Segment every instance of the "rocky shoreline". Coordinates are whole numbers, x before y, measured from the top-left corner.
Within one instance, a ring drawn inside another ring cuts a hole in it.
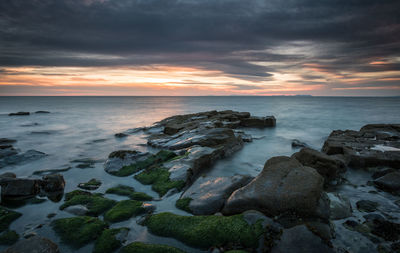
[[[114,137],[123,138],[140,131],[146,134],[147,145],[158,152],[142,152],[138,150],[119,150],[112,152],[104,163],[104,170],[115,178],[128,177],[148,186],[159,195],[157,199],[128,185],[117,184],[104,193],[127,197],[128,199],[118,201],[107,198],[104,194],[93,192],[103,183],[95,178],[76,186],[76,190],[64,194],[65,182],[60,170],[48,170],[49,174],[39,178],[16,178],[15,174],[7,173],[0,175],[2,204],[0,212],[0,244],[14,244],[4,252],[30,252],[33,248],[43,252],[60,252],[58,246],[49,240],[35,234],[24,235],[25,239],[20,239],[17,233],[8,226],[22,215],[6,205],[7,201],[39,201],[47,198],[58,203],[63,198],[59,206],[60,212],[68,212],[73,217],[52,219],[51,226],[65,244],[77,249],[94,242],[93,252],[184,252],[180,249],[170,246],[128,241],[129,227],[117,227],[118,223],[136,217],[138,223],[154,235],[173,238],[193,248],[205,251],[216,252],[359,252],[353,248],[365,243],[365,252],[400,252],[400,171],[400,125],[380,124],[366,125],[358,131],[346,130],[336,130],[331,133],[320,151],[309,148],[305,143],[295,140],[292,145],[302,149],[290,156],[277,156],[267,160],[261,173],[255,177],[239,174],[229,177],[214,177],[205,175],[218,160],[232,156],[253,138],[246,132],[246,128],[279,127],[274,116],[256,117],[247,112],[227,111],[203,112],[169,117],[149,127],[118,133]],[[0,167],[19,162],[28,162],[46,154],[21,153],[12,146],[15,140],[2,138],[0,142]],[[157,201],[173,195],[180,195],[174,205],[188,214],[182,215],[157,211]],[[90,165],[97,161],[84,161]]]

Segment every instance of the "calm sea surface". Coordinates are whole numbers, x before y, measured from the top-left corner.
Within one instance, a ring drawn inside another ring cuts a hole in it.
[[[374,123],[400,123],[400,98],[313,97],[0,97],[0,138],[10,138],[18,140],[14,146],[23,151],[34,149],[49,154],[45,158],[26,164],[1,168],[0,173],[11,171],[21,177],[30,177],[34,171],[46,169],[59,169],[69,167],[74,167],[63,174],[67,183],[66,192],[76,189],[77,184],[93,178],[101,179],[104,184],[97,190],[102,193],[108,188],[120,183],[132,185],[139,191],[144,191],[153,196],[158,196],[147,186],[143,186],[131,177],[117,178],[104,173],[102,162],[96,164],[94,168],[80,169],[70,162],[75,159],[86,158],[105,160],[110,152],[120,149],[134,149],[145,150],[146,138],[140,133],[121,139],[115,138],[113,134],[135,128],[151,125],[155,122],[172,115],[212,110],[228,110],[247,111],[256,116],[274,115],[277,120],[277,127],[267,129],[244,129],[256,139],[251,143],[246,143],[243,149],[230,158],[218,162],[207,174],[217,176],[229,176],[237,173],[256,175],[260,172],[266,160],[275,155],[289,155],[296,151],[291,146],[292,139],[298,139],[317,149],[321,148],[324,141],[333,129],[350,129],[357,130],[365,124]],[[47,201],[41,204],[23,206],[16,209],[24,215],[12,224],[11,228],[21,233],[38,224],[46,224],[37,233],[47,236],[59,243],[59,240],[48,225],[50,221],[46,216],[52,212],[58,212],[56,218],[72,216],[57,210],[60,204]],[[132,241],[145,241],[170,244],[190,251],[194,251],[174,240],[150,235],[144,227],[137,225],[135,219],[112,225],[118,227],[124,225],[132,228],[128,239]],[[157,212],[170,211],[180,214],[186,214],[174,207],[174,202],[180,196],[176,194],[161,201],[154,202],[157,206]],[[50,114],[32,114],[30,116],[8,117],[9,112],[26,111],[34,112],[41,110],[50,111]],[[80,249],[80,252],[90,251],[92,244]],[[64,252],[76,252],[60,244]],[[123,199],[109,194],[110,198]]]

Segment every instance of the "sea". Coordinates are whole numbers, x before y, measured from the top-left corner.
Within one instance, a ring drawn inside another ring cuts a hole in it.
[[[229,176],[237,174],[248,174],[255,176],[260,173],[265,162],[273,156],[290,155],[299,150],[291,146],[293,139],[297,139],[315,149],[320,150],[325,140],[333,130],[358,130],[366,124],[383,123],[400,123],[400,97],[325,97],[303,96],[259,96],[154,97],[5,97],[0,97],[0,138],[8,138],[18,140],[13,146],[23,152],[33,149],[48,154],[44,158],[28,163],[9,166],[0,169],[0,173],[13,172],[19,177],[36,177],[34,171],[71,168],[62,173],[66,182],[66,192],[76,189],[78,184],[96,178],[102,180],[102,185],[96,192],[104,193],[106,189],[119,184],[131,185],[138,191],[143,191],[155,197],[159,197],[148,186],[142,185],[131,177],[119,178],[105,173],[103,163],[112,151],[125,149],[156,152],[146,146],[146,137],[142,131],[134,133],[136,128],[149,126],[169,116],[213,110],[230,110],[250,112],[254,116],[275,116],[277,124],[275,128],[255,129],[244,129],[246,133],[253,135],[253,141],[245,144],[243,148],[232,156],[219,161],[207,172],[205,176]],[[31,232],[45,236],[59,244],[63,252],[91,252],[93,243],[79,249],[72,249],[65,245],[51,229],[51,220],[73,215],[58,210],[63,201],[55,202],[49,200],[39,204],[29,204],[15,208],[22,216],[11,225],[10,229],[15,230],[22,236]],[[150,234],[146,228],[137,224],[137,218],[114,224],[111,227],[128,226],[130,230],[127,242],[136,241],[173,245],[189,252],[200,252],[173,239],[160,237]],[[153,202],[157,208],[155,212],[172,212],[183,215],[190,215],[174,207],[175,200],[179,198],[179,193]],[[90,159],[98,161],[91,168],[77,168],[73,161],[78,159]],[[29,116],[9,116],[7,114],[21,111],[32,112]],[[125,138],[116,138],[114,134],[129,131],[133,133]],[[125,198],[113,195],[105,195],[118,201]],[[47,218],[48,213],[58,213],[54,218]],[[35,111],[49,111],[49,114],[36,114]],[[1,245],[0,250],[6,248]]]

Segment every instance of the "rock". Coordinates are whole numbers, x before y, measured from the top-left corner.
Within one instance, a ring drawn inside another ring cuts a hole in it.
[[[193,214],[198,215],[208,215],[213,214],[220,211],[226,199],[230,196],[232,192],[239,188],[244,186],[252,180],[252,177],[248,176],[240,175],[236,175],[231,177],[200,177],[182,194],[181,199],[190,198],[191,200],[188,207]]]
[[[396,241],[400,239],[400,224],[391,222],[387,220],[381,216],[376,214],[372,214],[368,215],[363,216],[366,220],[365,225],[367,225],[370,229],[372,234],[373,234],[382,238],[387,241]]]
[[[28,239],[25,239],[18,242],[4,251],[4,253],[60,253],[60,251],[58,247],[55,243],[48,239],[44,237],[37,236],[33,236]]]
[[[40,192],[40,180],[34,179],[11,178],[10,178],[6,181],[2,181],[1,184],[1,195],[2,199],[11,199],[28,198],[34,196]]]
[[[344,155],[350,166],[360,168],[380,166],[388,166],[394,168],[400,168],[400,125],[392,124],[371,124],[363,127],[358,131],[347,130],[343,131],[339,130],[333,131],[325,142],[322,150],[329,155],[338,154]]]
[[[20,154],[16,154],[8,156],[2,159],[0,159],[0,168],[10,165],[13,165],[26,163],[34,161],[42,158],[46,156],[46,154],[42,152],[34,150],[29,150],[24,153]]]
[[[13,139],[4,138],[0,138],[0,145],[8,144],[13,143],[14,143],[17,141]]]
[[[307,144],[296,139],[293,139],[291,145],[293,148],[308,147],[308,146]]]
[[[123,133],[116,133],[114,136],[117,138],[123,138],[129,136],[127,134]]]
[[[400,189],[400,172],[395,171],[397,172],[392,172],[385,175],[373,181],[376,186],[382,190],[394,193],[399,193]]]
[[[385,175],[390,173],[392,172],[396,172],[396,170],[391,168],[387,169],[379,170],[373,173],[372,178],[375,179],[385,176]]]
[[[86,215],[89,211],[85,206],[81,205],[72,205],[74,206],[70,206],[64,209],[64,211],[65,211],[74,215],[81,216],[82,216]]]
[[[357,209],[362,212],[372,212],[376,211],[378,206],[379,206],[379,203],[373,201],[367,200],[361,200],[357,202],[356,203]]]
[[[47,111],[37,111],[34,113],[39,114],[48,114],[51,112]]]
[[[351,216],[352,216],[352,208],[349,199],[344,196],[337,193],[327,193],[328,196],[330,201],[330,218],[333,220],[337,220],[347,218]]]
[[[317,172],[325,178],[326,182],[336,179],[340,173],[346,172],[345,164],[339,160],[338,160],[318,151],[308,148],[303,148],[301,151],[294,154],[292,156],[305,166],[311,167],[317,170]]]
[[[50,174],[52,175],[47,175],[43,176],[41,182],[40,181],[41,187],[45,192],[54,192],[63,191],[65,186],[65,182],[63,176],[60,174]]]
[[[294,212],[302,217],[320,217],[326,220],[329,216],[329,200],[323,192],[323,179],[315,169],[304,166],[294,158],[280,156],[269,159],[266,163],[262,172],[253,180],[245,186],[233,192],[226,202],[225,206],[222,211],[225,214],[229,214],[240,213],[246,210],[257,210],[262,212],[269,216],[276,216],[288,212]]]
[[[10,113],[7,115],[12,116],[26,116],[31,114],[28,112],[24,112],[20,111],[22,112]]]
[[[320,238],[309,231],[305,225],[300,225],[289,229],[284,230],[281,237],[279,241],[276,242],[276,246],[272,247],[271,253],[285,253],[290,252],[303,253],[318,253],[322,252],[326,253],[330,252],[334,253],[334,250],[324,243]]]
[[[85,183],[80,183],[78,186],[79,188],[87,190],[94,190],[98,189],[101,185],[102,184],[101,181],[94,178]]]
[[[141,207],[143,208],[145,213],[152,213],[156,210],[156,206],[153,204],[147,203],[143,203]]]
[[[130,165],[136,162],[142,161],[149,157],[150,155],[149,153],[145,153],[133,150],[121,150],[117,151],[111,152],[108,158],[104,164],[104,168],[107,173],[117,173],[122,167]]]
[[[0,147],[0,159],[11,156],[18,154],[18,151],[15,149],[14,149],[12,145],[3,145],[1,146]]]
[[[240,124],[241,126],[248,127],[262,127],[260,128],[269,127],[274,127],[276,124],[276,120],[274,116],[260,117],[256,117],[252,116],[250,117],[241,119]]]

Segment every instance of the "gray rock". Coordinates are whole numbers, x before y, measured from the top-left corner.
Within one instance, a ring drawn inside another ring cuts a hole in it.
[[[271,253],[286,253],[290,252],[303,253],[320,253],[322,252],[327,253],[334,252],[334,250],[324,243],[320,238],[309,231],[305,225],[300,225],[289,229],[284,230],[280,239],[272,249]]]
[[[0,138],[0,145],[15,143],[16,141],[17,140],[5,138]]]
[[[82,205],[73,205],[75,206],[70,206],[64,209],[64,211],[65,211],[74,215],[83,216],[87,214],[88,212],[88,211],[87,207],[86,207]]]
[[[299,216],[310,217],[320,217],[325,219],[329,218],[329,200],[323,192],[323,179],[315,169],[304,166],[294,158],[281,156],[269,159],[266,163],[262,172],[253,180],[245,186],[233,192],[227,201],[222,211],[225,214],[230,214],[241,213],[246,210],[257,210],[262,212],[269,216],[275,216],[280,215],[286,212],[291,212],[295,211]]]
[[[208,215],[213,214],[220,211],[225,201],[230,195],[234,191],[239,188],[242,187],[251,181],[252,177],[248,176],[240,175],[236,175],[231,177],[200,177],[194,182],[192,186],[185,191],[180,198],[189,198],[193,199],[190,201],[189,208],[193,214],[198,215]]]
[[[7,115],[11,116],[25,116],[30,115],[30,112],[24,112],[20,111],[22,112],[10,113]]]
[[[11,178],[10,178],[6,181],[2,181],[1,184],[1,195],[2,199],[15,199],[31,197],[39,193],[40,191],[40,180],[34,179]]]
[[[352,208],[349,199],[344,196],[337,193],[327,193],[328,196],[330,200],[330,218],[333,220],[337,220],[347,218],[351,216],[352,216]]]
[[[276,124],[276,120],[274,116],[260,117],[256,117],[252,116],[250,117],[241,119],[240,124],[241,126],[248,127],[257,127],[261,128],[268,127],[274,127]]]
[[[25,152],[25,153],[8,156],[0,160],[0,168],[10,165],[13,165],[26,163],[34,161],[42,158],[46,156],[46,154],[42,152],[34,150],[29,150]]]
[[[49,114],[50,112],[49,111],[45,111],[41,110],[42,111],[37,111],[34,113],[39,114]]]
[[[145,160],[150,154],[146,152],[146,153],[141,152],[133,150],[121,150],[119,151],[115,151],[110,154],[108,159],[105,161],[104,166],[105,171],[109,173],[118,172],[122,167],[127,166],[139,161]]]
[[[293,139],[291,145],[293,148],[308,147],[308,146],[307,144],[296,139]]]
[[[344,155],[350,166],[360,168],[380,166],[387,166],[395,168],[400,168],[400,125],[392,124],[371,124],[363,127],[358,131],[347,130],[343,131],[339,130],[333,131],[325,142],[322,150],[329,155],[338,154]]]
[[[376,186],[382,190],[394,193],[399,193],[400,189],[400,172],[395,171],[397,172],[392,172],[385,175],[373,181]]]
[[[58,247],[55,243],[48,239],[43,237],[38,236],[34,236],[27,239],[21,240],[12,246],[6,249],[3,253],[60,253],[60,251]]]
[[[373,201],[367,200],[361,200],[357,202],[356,203],[357,209],[362,212],[372,212],[376,211],[378,206],[379,206],[379,203]]]
[[[50,174],[52,175],[47,175],[43,176],[41,181],[40,182],[41,188],[46,192],[54,192],[63,191],[65,187],[65,181],[62,175],[60,174]]]
[[[291,156],[297,159],[302,165],[314,168],[320,174],[325,178],[326,182],[336,179],[339,175],[341,173],[345,172],[346,170],[345,164],[341,161],[327,155],[318,151],[308,148],[304,148]]]

